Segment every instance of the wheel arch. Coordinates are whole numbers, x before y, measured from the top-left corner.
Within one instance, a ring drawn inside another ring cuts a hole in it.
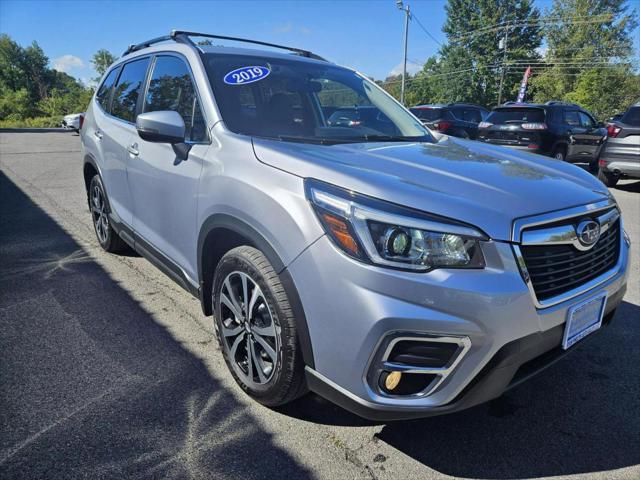
[[[208,316],[213,314],[213,308],[211,295],[212,281],[216,266],[224,254],[233,248],[243,245],[249,245],[261,251],[270,262],[285,288],[295,317],[299,340],[305,365],[314,368],[313,352],[305,313],[296,286],[286,266],[276,251],[267,239],[253,227],[241,220],[228,214],[214,214],[207,218],[199,231],[197,250],[198,279],[200,290],[200,299],[203,313]]]

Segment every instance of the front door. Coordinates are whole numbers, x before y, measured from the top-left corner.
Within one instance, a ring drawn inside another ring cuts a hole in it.
[[[189,67],[181,57],[170,55],[160,55],[154,59],[148,87],[142,107],[142,112],[174,110],[181,114],[186,126],[186,141],[193,144],[186,161],[178,159],[170,144],[147,142],[136,135],[131,144],[132,150],[136,152],[128,166],[128,179],[134,207],[133,228],[142,241],[148,243],[143,248],[153,247],[159,253],[174,266],[178,267],[192,279],[197,279],[197,206],[198,184],[206,152],[209,147],[205,121],[202,114]]]

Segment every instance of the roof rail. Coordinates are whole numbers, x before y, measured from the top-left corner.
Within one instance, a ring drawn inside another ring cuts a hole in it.
[[[578,107],[579,105],[576,104],[571,102],[559,101],[548,101],[544,104],[547,105],[561,105],[574,106]]]
[[[173,30],[170,34],[152,39],[138,44],[130,45],[123,55],[123,56],[138,50],[149,47],[153,44],[165,41],[172,40],[190,45],[195,48],[199,46],[193,42],[190,37],[192,36],[249,43],[258,45],[287,50],[299,55],[317,60],[326,61],[326,59],[306,50],[265,42],[237,37],[223,36],[197,32],[177,30]]]

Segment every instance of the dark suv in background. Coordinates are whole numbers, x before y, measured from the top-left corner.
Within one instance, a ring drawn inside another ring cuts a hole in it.
[[[464,103],[451,103],[447,104],[421,105],[410,108],[410,111],[418,118],[429,128],[444,134],[462,138],[476,139],[478,134],[478,125],[490,112],[483,107],[477,105]]]
[[[544,104],[508,103],[494,109],[479,126],[478,139],[485,142],[528,151],[572,162],[584,162],[589,163],[591,171],[597,170],[597,164],[601,149],[607,137],[607,130],[588,112],[575,104],[551,101]]]

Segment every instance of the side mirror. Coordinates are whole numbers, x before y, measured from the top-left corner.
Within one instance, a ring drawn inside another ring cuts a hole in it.
[[[174,111],[156,111],[139,114],[136,120],[136,127],[138,134],[143,140],[156,143],[167,143],[171,144],[177,157],[182,160],[186,160],[191,146],[185,143],[185,124],[180,114]]]

